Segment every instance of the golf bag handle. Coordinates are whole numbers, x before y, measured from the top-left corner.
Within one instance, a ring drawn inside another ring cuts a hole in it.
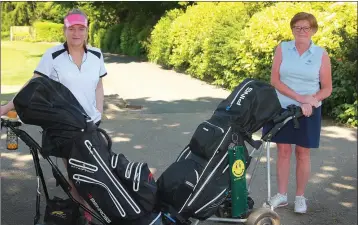
[[[111,150],[112,146],[112,142],[110,137],[106,131],[100,128],[97,128],[98,131],[102,134],[103,134],[106,139],[108,143],[108,150]]]
[[[272,137],[274,137],[280,130],[288,121],[293,120],[294,128],[297,129],[299,128],[299,124],[298,119],[304,115],[300,106],[293,105],[289,105],[285,111],[273,119],[274,127],[263,136],[262,139],[264,141],[271,141]]]

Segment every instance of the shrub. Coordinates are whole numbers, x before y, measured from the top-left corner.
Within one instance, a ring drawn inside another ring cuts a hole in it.
[[[120,48],[122,53],[132,56],[145,56],[146,54],[145,45],[146,47],[146,41],[150,34],[151,30],[155,23],[155,19],[147,16],[143,14],[129,16],[123,26],[123,29],[120,37],[121,41]]]
[[[230,63],[231,51],[229,45],[230,39],[239,34],[246,21],[249,19],[244,3],[218,3],[207,2],[196,4],[188,7],[185,13],[178,10],[171,11],[160,21],[152,32],[149,56],[152,61],[159,61],[163,64],[174,67],[176,69],[185,71],[195,77],[209,81],[214,81],[218,84],[225,85],[224,80],[231,75]]]
[[[238,71],[233,71],[233,65],[236,60],[236,53],[232,48],[233,40],[240,40],[242,36],[242,31],[251,14],[261,10],[272,3],[256,3],[224,2],[217,3],[211,2],[199,3],[187,7],[186,12],[178,10],[171,10],[160,20],[154,28],[150,38],[150,42],[148,46],[148,58],[152,61],[168,67],[174,67],[175,69],[185,71],[195,77],[209,81],[219,85],[226,86],[239,82],[238,79],[244,79],[243,75]]]
[[[104,51],[107,51],[113,53],[121,53],[120,45],[121,41],[120,40],[121,33],[123,29],[123,25],[121,24],[117,24],[104,31],[103,40],[101,47]],[[102,31],[100,31],[98,35],[99,39],[100,38],[102,37],[100,36]]]
[[[63,24],[59,24],[50,22],[36,22],[32,25],[35,29],[35,41],[40,42],[64,42],[65,38],[63,32]]]
[[[336,119],[339,122],[350,125],[357,126],[357,112],[356,114],[357,106],[357,82],[356,78],[357,74],[357,60],[353,62],[345,61],[347,62],[337,62],[337,66],[333,72],[332,77],[333,88],[332,95],[327,99],[325,101],[323,105],[323,112],[324,114]]]
[[[1,32],[1,40],[10,40],[10,32],[2,31]]]
[[[114,25],[108,28],[109,29],[100,28],[97,34],[93,33],[92,35],[93,39],[93,43],[97,45],[100,44],[100,47],[105,51],[112,52],[110,53],[125,54],[131,56],[146,56],[146,51],[145,47],[147,43],[146,40],[150,34],[152,27],[154,23],[154,20],[148,18],[143,15],[137,15],[129,17],[124,21],[122,23]]]
[[[323,113],[333,118],[342,123],[350,125],[357,126],[357,116],[356,112],[357,106],[357,76],[357,61],[358,57],[357,34],[357,7],[356,3],[335,3],[327,7],[326,11],[322,12],[320,25],[322,28],[315,38],[317,44],[326,48],[331,58],[332,66],[332,77],[333,89],[332,94],[325,102],[323,106]]]
[[[151,62],[157,63],[163,66],[169,66],[169,57],[171,53],[171,47],[169,38],[169,34],[173,22],[176,18],[184,13],[183,10],[173,9],[166,13],[158,22],[154,27],[153,31],[151,32],[150,39],[147,44],[148,58]]]
[[[88,43],[95,47],[101,48],[100,47],[100,38],[98,36],[99,28],[100,30],[99,23],[96,21],[89,23],[89,30],[88,39]]]

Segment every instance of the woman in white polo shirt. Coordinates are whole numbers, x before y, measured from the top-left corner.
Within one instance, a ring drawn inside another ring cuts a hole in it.
[[[99,125],[103,108],[104,93],[103,88],[102,79],[107,73],[104,64],[103,54],[100,49],[88,46],[86,44],[88,33],[88,24],[87,17],[81,10],[75,9],[66,15],[64,22],[64,33],[66,38],[66,42],[48,49],[44,54],[34,72],[33,78],[41,76],[46,76],[61,83],[71,91],[94,122]],[[13,101],[9,101],[6,105],[2,105],[0,113],[4,115],[14,108]]]
[[[88,46],[86,43],[88,35],[88,22],[86,14],[76,8],[67,14],[64,19],[64,34],[66,38],[66,42],[48,49],[44,54],[34,72],[33,78],[41,76],[48,77],[61,83],[69,89],[77,99],[94,123],[99,126],[103,109],[104,92],[101,78],[107,74],[104,64],[103,54],[100,49]],[[8,104],[1,106],[1,115],[4,115],[15,107],[12,100]],[[76,199],[90,208],[82,199],[78,194],[71,181],[69,181],[72,187],[71,192]],[[90,220],[90,215],[85,213],[87,220]]]

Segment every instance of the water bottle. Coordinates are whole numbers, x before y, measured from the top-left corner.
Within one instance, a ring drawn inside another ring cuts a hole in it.
[[[10,150],[17,150],[18,148],[18,138],[14,132],[9,128],[7,128],[7,136],[6,141],[7,149]],[[13,122],[14,124],[18,121],[17,114],[15,111],[10,111],[7,115],[8,119],[10,123]]]

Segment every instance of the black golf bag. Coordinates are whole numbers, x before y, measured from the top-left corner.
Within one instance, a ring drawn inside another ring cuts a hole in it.
[[[153,208],[156,202],[156,194],[157,188],[156,183],[146,163],[136,162],[131,162],[122,154],[112,153],[110,145],[105,142],[110,141],[109,137],[105,140],[106,133],[102,129],[98,129],[91,132],[88,132],[75,140],[68,162],[68,174],[70,178],[74,183],[79,193],[102,217],[108,224],[139,224],[148,225],[154,219],[152,213]]]
[[[159,208],[164,211],[169,213],[183,224],[189,217],[204,220],[213,215],[219,206],[226,198],[230,190],[230,178],[228,156],[228,148],[231,143],[243,146],[246,152],[246,168],[249,164],[249,159],[244,141],[248,142],[252,146],[256,147],[257,143],[252,138],[252,134],[277,115],[281,109],[275,90],[271,85],[252,79],[246,79],[224,100],[218,106],[211,118],[199,124],[186,148],[180,153],[176,161],[166,169],[157,181],[158,187],[158,194]]]
[[[110,138],[105,131],[97,127],[89,118],[77,100],[67,88],[60,83],[44,77],[40,77],[31,80],[27,86],[18,93],[14,100],[14,105],[22,122],[43,127],[43,146],[41,154],[45,157],[52,156],[66,158],[69,178],[75,185],[78,192],[91,206],[97,213],[105,224],[124,224],[147,225],[160,216],[152,212],[156,202],[157,186],[147,164],[139,162],[131,162],[122,154],[117,154],[112,151]],[[54,175],[57,180],[68,194],[68,188],[60,178],[58,170]]]

